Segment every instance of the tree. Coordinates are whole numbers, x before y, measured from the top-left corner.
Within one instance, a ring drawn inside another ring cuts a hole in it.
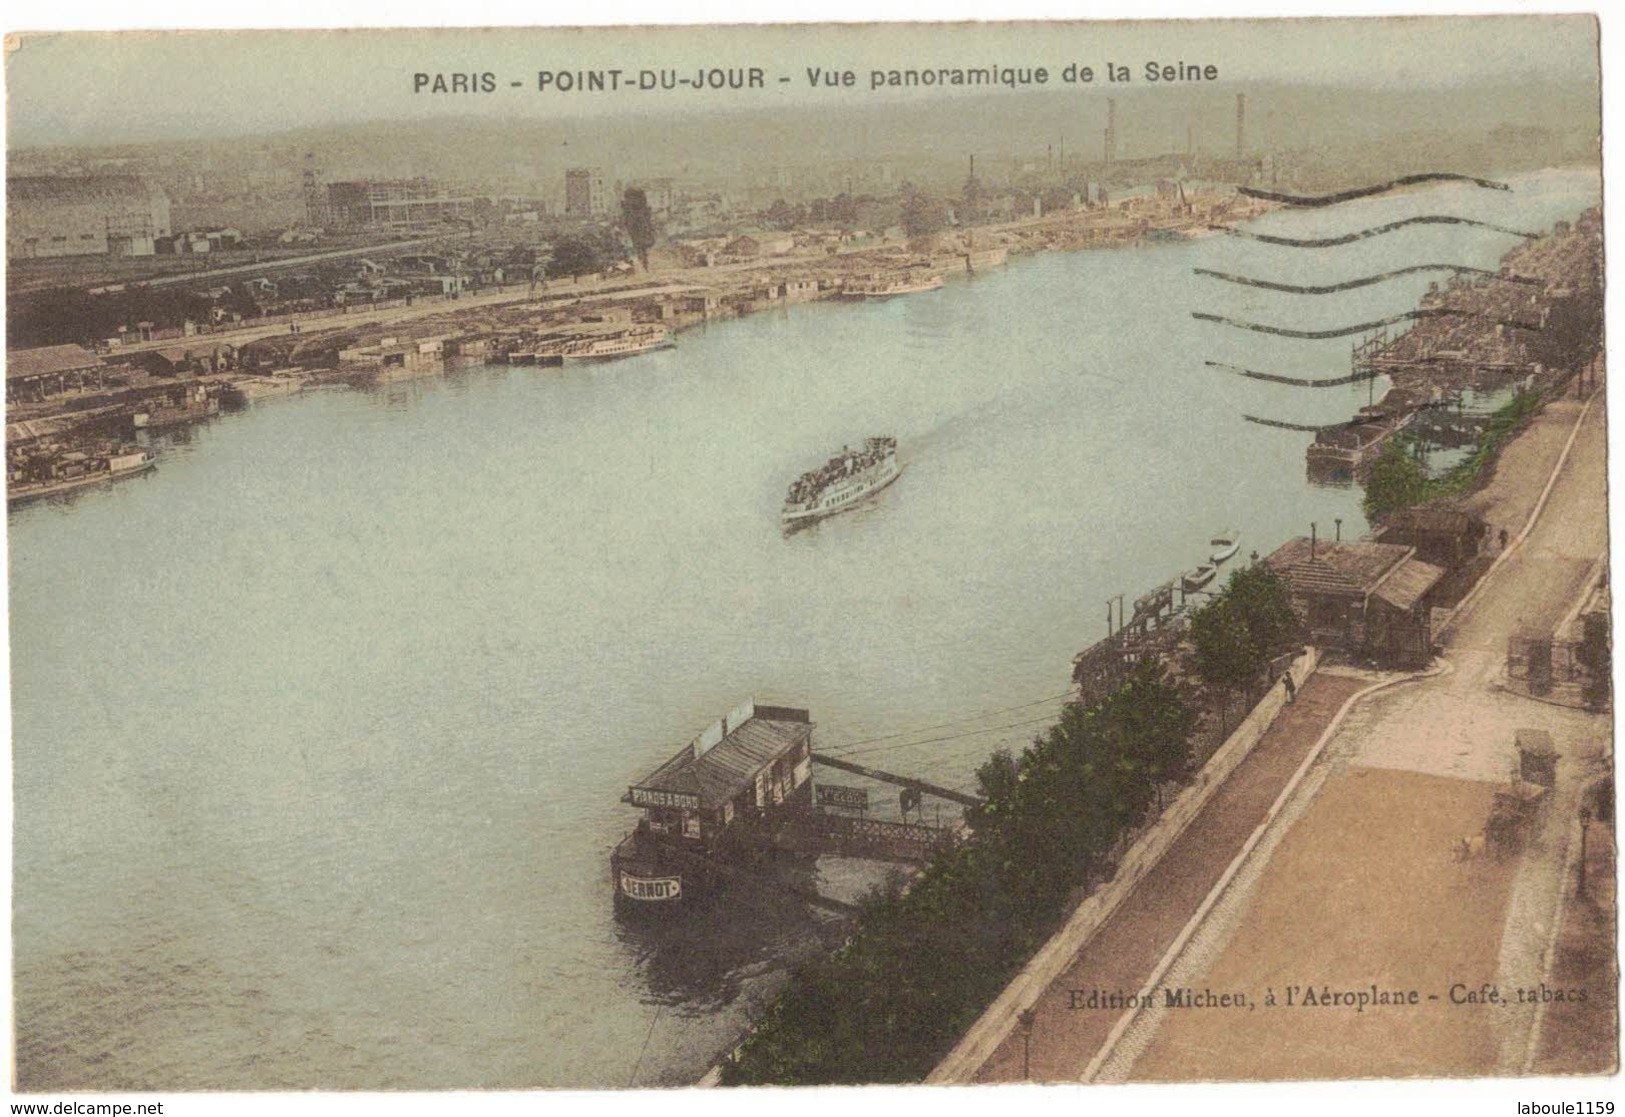
[[[784,199],[780,198],[775,200],[763,215],[764,222],[779,230],[790,230],[798,224],[796,210],[789,205]]]
[[[554,243],[548,273],[574,277],[603,271],[617,257],[607,236],[574,233],[560,236]]]
[[[947,221],[946,208],[940,201],[930,198],[906,183],[903,189],[903,200],[901,220],[905,235],[912,240],[931,237],[946,227]]]
[[[1042,210],[1044,214],[1066,210],[1071,207],[1074,195],[1073,191],[1065,186],[1053,186],[1043,190],[1041,196]]]
[[[829,201],[828,212],[829,220],[838,227],[849,229],[856,225],[858,214],[858,200],[847,192],[843,192]]]
[[[622,222],[632,247],[645,271],[648,269],[648,251],[655,243],[657,236],[652,214],[644,191],[638,188],[632,188],[625,191],[622,198]]]
[[[1198,674],[1206,684],[1228,696],[1240,691],[1261,669],[1262,663],[1257,656],[1244,617],[1231,601],[1223,596],[1196,611],[1191,620],[1190,635],[1194,651],[1194,665]]]
[[[1284,580],[1266,565],[1240,567],[1233,571],[1224,591],[1224,596],[1240,614],[1261,664],[1299,644],[1303,636],[1301,623],[1291,604],[1288,588]]]
[[[1365,487],[1364,509],[1368,519],[1377,519],[1421,502],[1427,497],[1428,479],[1426,470],[1405,439],[1397,437],[1389,440],[1373,466]]]
[[[1291,648],[1302,636],[1300,623],[1292,608],[1285,582],[1273,572],[1262,566],[1237,568],[1219,597],[1195,613],[1191,622],[1194,667],[1204,683],[1227,696],[1241,692],[1262,673],[1272,657]]]

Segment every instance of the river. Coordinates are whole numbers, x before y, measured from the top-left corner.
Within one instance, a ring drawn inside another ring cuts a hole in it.
[[[1075,652],[1104,634],[1107,598],[1136,595],[1202,559],[1214,530],[1240,528],[1243,556],[1309,530],[1362,532],[1358,491],[1306,484],[1303,434],[1248,424],[1245,413],[1298,422],[1338,421],[1367,399],[1366,385],[1314,390],[1261,383],[1205,367],[1206,358],[1289,375],[1345,375],[1350,341],[1295,342],[1192,320],[1193,309],[1317,329],[1411,309],[1429,280],[1418,275],[1325,299],[1259,291],[1192,275],[1193,267],[1322,284],[1424,261],[1492,267],[1513,240],[1481,229],[1430,227],[1313,253],[1223,237],[1121,250],[1038,255],[940,290],[882,303],[802,305],[690,331],[670,351],[563,371],[475,367],[368,390],[332,389],[268,401],[168,438],[153,473],[10,515],[15,811],[15,1001],[19,1084],[29,1089],[404,1088],[674,1085],[694,1080],[780,983],[788,960],[827,944],[833,925],[793,905],[720,911],[656,932],[623,928],[612,916],[606,855],[635,817],[618,797],[709,722],[748,696],[811,708],[819,747],[862,746],[870,763],[968,789],[990,749],[1021,745],[1055,709]],[[1550,172],[1519,178],[1511,194],[1453,187],[1262,219],[1256,227],[1298,235],[1345,231],[1416,213],[1451,212],[1538,231],[1596,201],[1595,174]],[[776,517],[786,484],[844,444],[895,433],[907,472],[868,507],[785,538]],[[822,864],[825,888],[856,890],[864,874]]]

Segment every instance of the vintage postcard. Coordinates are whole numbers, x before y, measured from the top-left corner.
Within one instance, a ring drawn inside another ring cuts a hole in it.
[[[24,1094],[1245,1081],[1579,1076],[1561,1102],[1588,1105],[1619,1063],[1598,21],[1588,14],[1307,20],[15,34],[7,40],[6,425],[13,778],[13,1088]]]

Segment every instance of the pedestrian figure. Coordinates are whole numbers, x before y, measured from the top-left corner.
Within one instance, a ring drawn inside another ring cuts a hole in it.
[[[1290,671],[1282,676],[1282,681],[1287,697],[1287,704],[1295,702],[1296,687]]]
[[[1504,552],[1508,544],[1509,536],[1507,529],[1503,527],[1499,532],[1499,544],[1500,550]]]

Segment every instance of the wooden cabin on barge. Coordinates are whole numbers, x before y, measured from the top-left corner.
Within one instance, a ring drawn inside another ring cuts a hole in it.
[[[636,829],[617,846],[610,861],[616,902],[622,910],[664,910],[705,894],[728,872],[727,860],[765,848],[776,823],[793,811],[811,807],[812,725],[807,709],[762,705],[748,699],[642,780],[631,786],[623,801],[644,810]]]

